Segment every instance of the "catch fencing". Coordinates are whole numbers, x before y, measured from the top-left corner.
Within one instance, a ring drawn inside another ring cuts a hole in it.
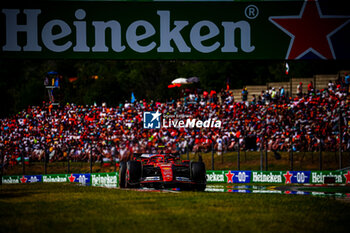
[[[210,151],[196,152],[192,152],[188,150],[181,154],[181,159],[186,160],[197,160],[201,156],[206,166],[207,170],[231,170],[278,171],[302,171],[345,170],[350,167],[350,152],[336,151],[327,152],[323,151],[307,152],[302,152],[292,151],[286,152],[261,150],[259,151],[250,151],[241,149],[234,151],[216,151],[213,145]],[[22,156],[17,164],[8,164],[4,163],[4,156],[1,154],[1,176],[11,175],[50,174],[95,173],[109,173],[118,171],[118,161],[116,155],[109,159],[102,159],[98,161],[91,159],[87,161],[73,161],[68,156],[66,160],[53,162],[49,161],[47,154],[41,162],[34,162],[27,160]]]

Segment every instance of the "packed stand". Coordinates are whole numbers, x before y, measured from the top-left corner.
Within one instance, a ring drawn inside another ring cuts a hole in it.
[[[129,156],[133,153],[179,152],[184,154],[188,151],[197,152],[207,152],[213,149],[220,153],[227,151],[247,150],[292,151],[333,151],[338,150],[340,145],[339,130],[341,130],[343,151],[350,151],[350,131],[348,125],[350,114],[350,107],[347,101],[347,89],[340,86],[330,84],[327,90],[311,90],[307,93],[300,94],[294,99],[290,98],[279,88],[278,92],[273,88],[250,102],[244,96],[244,101],[234,102],[234,97],[231,92],[222,90],[219,99],[215,91],[206,92],[201,95],[191,93],[180,99],[162,103],[152,101],[148,102],[144,100],[133,103],[126,102],[115,107],[99,106],[85,106],[70,104],[56,108],[44,103],[42,107],[31,107],[13,116],[0,120],[0,142],[1,152],[5,157],[4,163],[10,166],[19,162],[22,156],[28,157],[30,161],[42,161],[47,154],[49,161],[65,161],[68,157],[74,161],[88,161],[92,155],[93,161]],[[181,115],[202,120],[212,119],[222,121],[222,128],[174,128],[144,129],[142,119],[144,111],[158,111],[164,115]],[[265,95],[271,91],[277,93]]]

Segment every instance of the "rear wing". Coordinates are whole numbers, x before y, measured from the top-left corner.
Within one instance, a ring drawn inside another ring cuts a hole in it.
[[[156,155],[168,157],[169,158],[180,159],[180,154],[178,153],[152,153],[154,154],[150,153],[134,153],[133,155],[134,159],[147,159],[152,157],[153,156],[158,156]]]

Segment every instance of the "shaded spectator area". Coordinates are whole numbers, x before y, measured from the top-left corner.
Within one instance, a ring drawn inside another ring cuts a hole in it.
[[[253,96],[254,94],[257,100],[267,91],[271,93],[271,89],[275,87],[275,90],[280,92],[283,87],[284,91],[284,96],[294,98],[297,94],[297,86],[302,82],[302,93],[305,94],[309,93],[308,86],[312,81],[313,85],[313,89],[316,90],[327,89],[330,83],[335,86],[341,85],[341,87],[347,86],[345,77],[350,73],[350,71],[344,70],[338,72],[338,74],[317,74],[312,77],[292,77],[286,78],[286,81],[280,82],[269,82],[263,85],[247,85],[242,88],[246,88],[248,92],[248,101],[253,101]],[[230,89],[230,91],[234,97],[235,101],[238,102],[242,100],[242,89]]]
[[[203,153],[214,150],[219,153],[241,150],[248,151],[283,151],[287,152],[310,151],[350,151],[350,132],[349,128],[350,108],[346,86],[331,80],[325,88],[319,89],[319,83],[314,81],[315,86],[313,92],[306,92],[301,96],[291,96],[287,94],[282,98],[280,93],[273,95],[272,91],[277,92],[276,88],[270,88],[266,90],[270,96],[262,98],[256,98],[255,102],[249,101],[242,101],[229,90],[221,90],[219,99],[215,91],[208,91],[202,94],[192,93],[188,96],[162,103],[155,101],[137,100],[133,103],[126,101],[118,106],[65,104],[52,108],[51,103],[45,103],[41,106],[30,106],[17,114],[0,120],[0,144],[5,166],[12,166],[21,162],[23,157],[31,161],[43,161],[46,155],[49,162],[68,160],[100,162],[108,161],[135,153],[174,153],[179,152],[183,154],[188,152]],[[222,128],[177,128],[143,129],[143,115],[144,111],[158,111],[164,115],[180,115],[204,121],[210,119],[221,120]]]

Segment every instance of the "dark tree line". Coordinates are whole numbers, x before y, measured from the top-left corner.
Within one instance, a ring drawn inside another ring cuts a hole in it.
[[[0,93],[1,105],[0,116],[4,117],[23,110],[30,105],[39,105],[48,100],[47,91],[44,86],[44,79],[48,71],[55,71],[62,76],[60,83],[59,97],[61,103],[89,104],[106,102],[110,106],[115,106],[131,98],[132,91],[137,99],[164,101],[178,97],[181,88],[167,88],[173,79],[180,77],[187,77],[198,76],[201,82],[194,87],[203,90],[214,90],[219,91],[229,83],[231,89],[241,88],[245,85],[258,85],[273,81],[286,81],[291,77],[310,77],[316,74],[334,74],[343,69],[350,69],[350,61],[289,61],[290,72],[288,78],[285,73],[285,61],[193,61],[171,60],[162,61],[154,60],[150,61],[112,60],[0,60]],[[71,83],[73,77],[78,78]]]

